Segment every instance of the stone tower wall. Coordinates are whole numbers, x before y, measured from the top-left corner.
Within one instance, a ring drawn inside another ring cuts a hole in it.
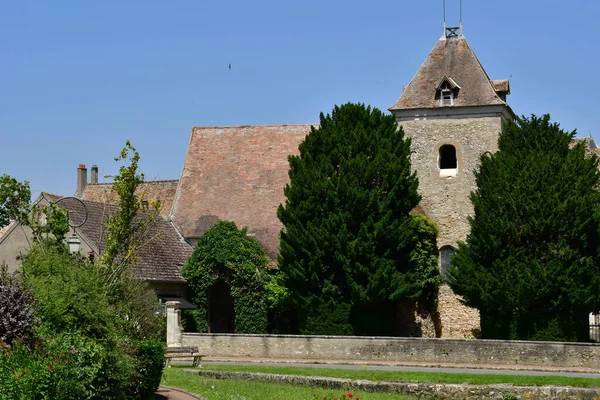
[[[431,119],[416,119],[398,122],[412,141],[411,148],[411,159],[412,167],[417,173],[419,181],[419,191],[422,197],[420,205],[426,215],[438,225],[440,232],[438,247],[451,246],[457,248],[457,242],[466,240],[470,229],[467,217],[474,211],[468,195],[476,189],[474,170],[478,168],[480,154],[497,151],[497,139],[502,126],[502,116],[493,116]],[[462,305],[459,299],[446,284],[440,288],[438,299],[438,310],[441,327],[441,337],[452,338],[465,338],[476,337],[480,329],[479,311]],[[452,177],[440,177],[439,160],[439,151],[442,145],[452,145],[456,148],[457,174]]]
[[[501,127],[501,116],[470,118],[424,119],[399,122],[412,141],[411,148],[411,159],[412,167],[417,173],[419,181],[419,191],[422,197],[420,205],[426,215],[439,226],[438,248],[449,245],[455,247],[457,242],[466,240],[469,231],[468,216],[472,214],[473,209],[469,197],[470,193],[476,189],[474,171],[478,167],[480,155],[488,151],[494,153],[497,149],[497,140]],[[438,165],[439,149],[446,144],[453,145],[456,149],[458,171],[456,177],[441,177]]]

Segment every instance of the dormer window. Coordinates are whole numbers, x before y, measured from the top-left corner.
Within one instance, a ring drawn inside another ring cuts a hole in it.
[[[444,76],[438,85],[436,89],[436,98],[439,99],[441,106],[454,106],[460,87],[450,77]]]
[[[441,91],[441,105],[446,106],[450,106],[454,105],[454,95],[452,90],[451,90],[450,86],[447,82],[442,86]]]

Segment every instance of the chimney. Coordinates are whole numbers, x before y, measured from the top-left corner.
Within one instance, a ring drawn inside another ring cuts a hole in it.
[[[97,184],[98,182],[98,169],[97,165],[93,165],[91,168],[91,184]]]
[[[87,169],[85,165],[84,164],[80,164],[77,170],[77,190],[75,196],[80,197],[83,193],[87,185]]]

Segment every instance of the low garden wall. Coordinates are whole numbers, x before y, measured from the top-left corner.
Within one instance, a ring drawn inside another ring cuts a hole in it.
[[[424,363],[428,365],[462,364],[466,366],[483,365],[492,366],[553,367],[584,370],[600,370],[600,344],[582,343],[538,342],[491,340],[413,338],[397,337],[354,337],[332,336],[274,335],[215,334],[190,333],[182,333],[182,346],[198,346],[200,352],[207,357],[236,358],[264,358],[286,360],[300,360],[312,362],[358,361],[408,363]]]

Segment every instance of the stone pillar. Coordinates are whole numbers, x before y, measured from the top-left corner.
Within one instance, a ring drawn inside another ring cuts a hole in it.
[[[181,304],[179,301],[166,301],[167,313],[167,347],[181,347],[182,334],[181,317],[181,312],[179,308]]]

